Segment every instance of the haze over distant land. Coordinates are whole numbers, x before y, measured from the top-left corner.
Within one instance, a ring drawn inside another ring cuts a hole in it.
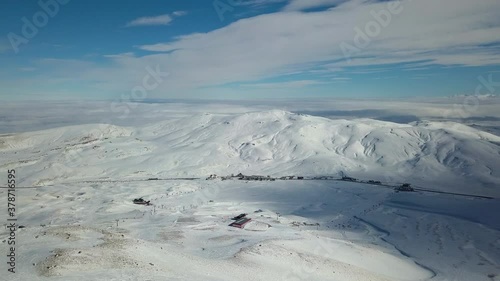
[[[148,100],[138,103],[130,101],[113,100],[109,101],[52,101],[32,103],[18,102],[9,102],[0,104],[0,133],[22,132],[73,125],[95,123],[102,123],[126,126],[137,126],[205,112],[218,113],[240,113],[264,110],[277,109],[336,119],[368,118],[404,124],[417,121],[450,121],[462,123],[500,136],[499,126],[500,116],[500,97],[477,98],[451,97],[449,98],[431,98],[390,100],[378,99],[363,100],[333,99],[309,99],[257,100]]]

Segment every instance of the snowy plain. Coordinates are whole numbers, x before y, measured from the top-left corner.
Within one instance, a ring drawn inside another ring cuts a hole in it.
[[[0,145],[0,165],[5,171],[0,178],[5,183],[7,169],[17,169],[19,188],[17,192],[19,223],[25,227],[18,230],[18,272],[7,280],[235,280],[379,280],[500,281],[500,153],[497,116],[498,100],[482,103],[474,111],[457,109],[454,103],[422,103],[408,114],[415,102],[388,103],[371,101],[362,105],[356,101],[281,104],[210,104],[150,103],[127,105],[129,111],[111,112],[107,103],[88,103],[75,108],[68,103],[54,103],[39,111],[24,105],[2,105]],[[389,185],[398,185],[405,182],[432,191],[462,193],[470,196],[425,192],[399,193],[385,186],[329,180],[278,180],[274,181],[204,180],[209,174],[226,175],[241,173],[278,177],[294,175],[309,178],[320,176],[340,177],[346,175],[364,180],[377,180]],[[228,228],[231,216],[246,212],[254,220],[243,229]],[[152,206],[133,205],[133,198],[151,199]],[[0,200],[6,202],[6,190],[0,190]],[[0,239],[4,240],[9,234],[2,228]],[[11,120],[6,117],[10,113],[19,115]]]

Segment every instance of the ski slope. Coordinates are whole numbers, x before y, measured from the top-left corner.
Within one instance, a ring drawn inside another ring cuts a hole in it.
[[[473,199],[439,194],[417,193],[395,193],[389,189],[355,183],[320,181],[289,181],[261,182],[192,180],[79,184],[70,184],[18,190],[20,223],[25,227],[17,231],[18,273],[8,278],[13,281],[36,280],[231,280],[237,278],[241,280],[382,280],[497,281],[500,256],[500,226],[498,222],[499,200]],[[243,229],[229,227],[232,216],[246,212],[254,221]],[[133,205],[132,200],[141,197],[152,202],[152,206]],[[5,199],[5,191],[1,190],[0,198]],[[7,233],[2,230],[0,236],[3,240]]]

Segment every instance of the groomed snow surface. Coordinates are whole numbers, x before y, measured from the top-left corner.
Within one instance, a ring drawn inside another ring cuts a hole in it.
[[[0,136],[0,164],[5,170],[16,168],[19,186],[39,186],[35,188],[18,188],[17,195],[19,224],[25,226],[17,231],[17,274],[2,275],[10,280],[354,280],[375,280],[500,281],[500,200],[422,192],[398,193],[382,186],[323,180],[249,182],[234,180],[204,180],[210,174],[226,175],[239,173],[278,176],[294,175],[299,176],[347,175],[367,180],[371,179],[393,184],[408,182],[427,189],[499,198],[500,137],[455,123],[420,122],[405,125],[367,119],[355,120],[333,120],[275,110],[242,114],[200,114],[136,128],[107,125],[83,125],[26,133]],[[243,229],[228,227],[232,217],[245,212],[254,220]],[[133,205],[135,197],[151,200],[152,206]],[[194,180],[146,180],[152,178],[201,177]],[[0,200],[6,203],[6,189],[1,189]],[[3,241],[9,233],[3,228],[0,237]],[[6,272],[6,262],[1,262],[0,270]],[[2,212],[0,219],[5,222],[7,217]]]

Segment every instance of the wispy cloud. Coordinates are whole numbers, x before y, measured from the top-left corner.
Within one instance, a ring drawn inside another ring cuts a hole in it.
[[[176,11],[171,14],[174,16],[182,16],[187,15],[187,12],[185,11]]]
[[[248,0],[246,1],[239,1],[238,5],[250,6],[255,7],[266,6],[272,4],[289,1],[287,0]]]
[[[346,1],[348,0],[292,0],[285,6],[284,10],[287,11],[299,11],[316,8],[321,7],[328,7],[336,5]]]
[[[151,16],[141,17],[131,21],[126,24],[126,27],[143,26],[167,25],[169,25],[174,19],[176,17],[184,16],[188,13],[185,11],[175,11],[170,14],[166,14],[155,16]]]
[[[325,82],[318,81],[312,80],[297,80],[295,81],[280,82],[270,83],[262,83],[244,84],[240,85],[242,86],[256,88],[274,89],[279,88],[301,88],[309,86],[316,85],[324,84]]]
[[[334,73],[348,69],[359,71],[372,71],[374,67],[380,68],[403,64],[407,67],[450,66],[484,66],[500,64],[499,48],[487,47],[500,41],[500,23],[498,16],[499,0],[484,0],[478,1],[436,0],[401,1],[404,8],[400,15],[393,15],[391,22],[377,36],[371,37],[370,44],[359,53],[352,56],[350,61],[346,61],[340,46],[343,41],[352,44],[356,35],[355,28],[366,30],[367,23],[374,22],[372,11],[378,12],[386,9],[389,2],[352,0],[331,9],[309,12],[302,12],[305,1],[294,0],[296,12],[283,11],[247,18],[209,32],[187,34],[162,43],[140,46],[142,50],[154,51],[155,53],[138,56],[131,53],[107,56],[113,63],[105,66],[83,68],[82,75],[75,75],[75,67],[64,73],[69,76],[90,81],[104,81],[114,89],[127,87],[126,81],[136,81],[147,66],[161,65],[161,70],[172,73],[156,92],[161,93],[187,93],[194,89],[233,83],[245,84],[277,77],[296,71],[318,71],[322,74]],[[301,76],[296,84],[280,85],[259,85],[264,87],[275,86],[310,86],[310,76]],[[142,18],[133,21],[140,25],[157,24],[162,21]],[[165,15],[170,21],[163,19],[163,24],[167,24],[175,17],[174,13]],[[57,70],[69,68],[68,64],[61,64]],[[315,5],[327,2],[317,0]],[[343,79],[331,79],[338,82]],[[340,2],[331,0],[327,3]]]
[[[147,17],[141,17],[134,20],[126,24],[127,27],[142,26],[166,25],[168,25],[173,19],[170,15],[166,14],[165,14],[163,15]]]
[[[141,46],[143,50],[171,53],[155,56],[166,65],[174,68],[179,81],[190,81],[189,85],[212,83],[216,84],[234,81],[249,81],[299,69],[304,70],[315,65],[310,62],[318,62],[338,61],[329,66],[336,71],[345,67],[393,64],[425,61],[427,65],[488,65],[500,63],[500,56],[495,55],[495,50],[480,47],[500,40],[500,23],[495,11],[500,7],[500,2],[487,0],[474,3],[463,1],[443,0],[438,6],[434,0],[404,1],[404,15],[394,17],[390,24],[376,37],[371,38],[371,45],[363,50],[349,61],[345,60],[340,45],[344,41],[351,44],[356,35],[354,27],[365,28],[366,24],[373,20],[371,12],[387,9],[387,2],[379,2],[354,0],[329,10],[317,12],[281,12],[263,15],[236,22],[226,27],[206,33],[198,33],[179,37],[172,42]],[[455,14],[464,15],[456,19]],[[443,17],[451,19],[443,21]]]
[[[113,54],[109,55],[105,55],[102,57],[116,59],[128,57],[133,57],[134,55],[134,53],[132,52],[125,52],[127,53]]]

